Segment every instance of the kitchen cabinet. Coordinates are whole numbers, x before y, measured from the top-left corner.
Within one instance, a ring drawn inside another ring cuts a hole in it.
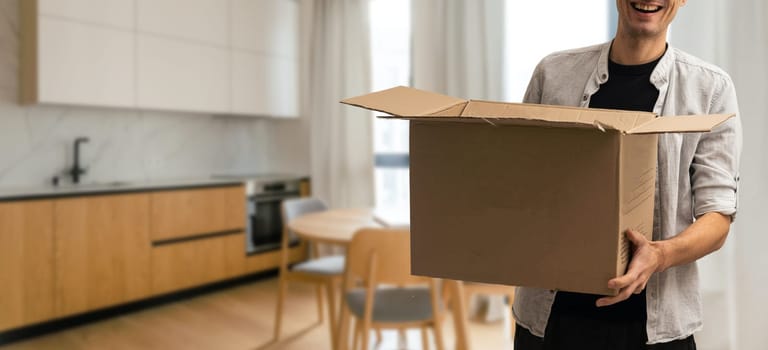
[[[23,325],[36,323],[54,317],[53,262],[53,223],[52,218],[53,202],[49,200],[37,201],[0,202],[0,287],[0,331],[15,328]]]
[[[156,34],[160,36],[197,43],[225,48],[229,45],[228,23],[229,19],[229,1],[225,0],[136,0],[137,16],[136,14],[137,31],[142,34]],[[258,3],[264,0],[257,0],[251,2]]]
[[[149,195],[145,193],[68,198],[56,200],[54,204],[53,220],[55,229],[55,258],[56,272],[55,281],[56,316],[64,316],[140,299],[150,295],[150,266],[151,244],[149,237]]]
[[[245,271],[245,233],[241,231],[237,233],[160,245],[152,249],[152,292],[156,295],[188,288],[222,280],[242,275]]]
[[[41,199],[0,199],[0,286],[7,286],[0,289],[0,332],[187,289],[277,268],[280,260],[278,250],[246,256],[246,236],[245,190],[243,184],[230,183],[203,187],[188,186],[146,190],[131,188],[125,192],[87,194],[65,193],[66,197]],[[296,262],[306,259],[306,248],[303,244],[291,249],[291,261]]]
[[[43,16],[66,19],[82,23],[86,23],[133,30],[134,26],[134,0],[38,0],[39,14]],[[20,2],[35,2],[28,0],[23,0]]]
[[[288,0],[263,0],[258,2],[246,0],[232,0],[231,39],[232,52],[231,109],[233,114],[260,115],[279,117],[295,117],[299,115],[299,59],[298,50],[299,34],[299,11],[297,2]]]
[[[142,34],[137,35],[137,57],[138,95],[137,106],[144,109],[155,109],[193,112],[228,113],[230,108],[229,74],[229,51],[225,49],[168,38]]]
[[[232,110],[233,114],[257,115],[279,117],[293,117],[298,116],[298,77],[296,73],[298,69],[298,61],[262,54],[258,54],[242,51],[234,51],[232,55]]]
[[[230,186],[217,188],[155,192],[150,194],[151,202],[150,216],[151,215],[150,235],[152,242],[177,239],[192,238],[197,236],[221,233],[228,231],[242,231],[245,226],[245,189],[241,186]],[[241,253],[245,252],[244,247]]]
[[[130,107],[135,106],[134,47],[133,31],[129,30],[95,25],[42,15],[32,20],[37,23],[28,25],[35,25],[36,35],[22,43],[22,69],[21,94],[22,102],[29,103],[34,102],[56,104],[68,104],[97,106]]]
[[[272,55],[277,57],[292,58],[298,58],[299,12],[297,1],[289,0],[231,0],[232,12],[231,27],[232,47],[239,50]]]
[[[287,117],[298,117],[299,29],[299,5],[293,0],[20,0],[21,16],[20,99],[23,104],[60,104],[177,111],[209,114]]]
[[[155,245],[152,251],[152,292],[156,295],[243,275],[245,271],[245,189],[241,186],[215,188],[157,192],[151,194],[150,224],[151,238]]]

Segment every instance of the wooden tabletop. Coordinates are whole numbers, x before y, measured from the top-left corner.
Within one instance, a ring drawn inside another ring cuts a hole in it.
[[[343,245],[347,245],[351,241],[352,237],[357,230],[367,227],[383,227],[374,218],[372,209],[335,209],[303,215],[292,220],[287,224],[289,229],[306,239],[317,242]]]

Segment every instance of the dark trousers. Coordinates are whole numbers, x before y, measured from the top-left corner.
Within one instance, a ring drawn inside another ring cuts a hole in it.
[[[635,321],[608,322],[586,318],[582,318],[571,315],[554,315],[550,317],[545,333],[545,338],[540,338],[532,334],[526,329],[517,324],[514,343],[514,350],[599,350],[603,349],[608,350],[695,350],[696,346],[693,336],[683,339],[661,344],[646,345],[647,337],[645,329],[645,322],[641,320]]]

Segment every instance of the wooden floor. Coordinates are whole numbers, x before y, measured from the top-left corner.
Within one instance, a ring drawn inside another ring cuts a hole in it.
[[[296,283],[289,286],[283,330],[283,337],[280,342],[271,343],[277,279],[271,278],[152,308],[2,346],[0,350],[21,350],[164,349],[269,350],[316,350],[331,349],[327,322],[318,326],[314,289],[310,286]],[[507,350],[512,349],[507,318],[506,321],[490,324],[469,321],[469,329],[472,349],[492,349]],[[399,349],[396,332],[385,331],[379,349]],[[452,322],[449,315],[443,325],[445,341],[448,349],[454,349]],[[421,349],[420,331],[414,330],[407,333],[407,349]]]

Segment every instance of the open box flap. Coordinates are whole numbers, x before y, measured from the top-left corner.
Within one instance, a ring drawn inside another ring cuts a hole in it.
[[[676,116],[660,117],[649,121],[626,132],[630,134],[669,133],[688,132],[707,132],[724,122],[730,118],[735,116],[735,114],[719,114],[715,115],[706,115]]]
[[[433,115],[438,116],[457,116],[461,115],[463,108],[467,101],[463,99],[402,86],[392,88],[342,100],[341,103],[360,107],[371,110],[387,113],[395,116],[406,117],[424,117]]]
[[[520,124],[569,127],[584,127],[625,131],[629,130],[645,123],[655,118],[655,114],[646,112],[624,111],[600,109],[591,109],[576,107],[513,103],[476,100],[471,99],[461,116],[473,118],[481,118],[502,124]]]

